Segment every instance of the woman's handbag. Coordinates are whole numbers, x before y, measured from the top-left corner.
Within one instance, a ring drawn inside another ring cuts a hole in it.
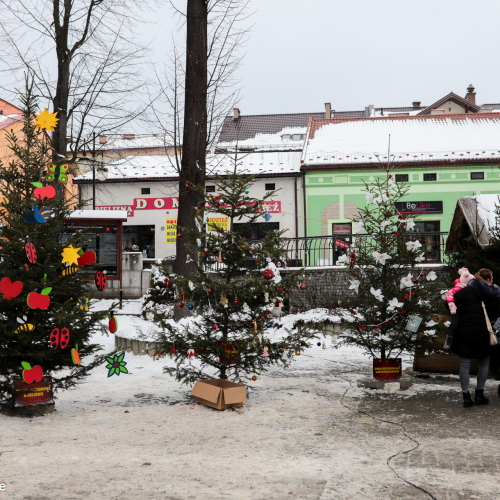
[[[489,319],[486,310],[484,303],[485,302],[481,302],[485,316],[487,328],[488,328],[490,340],[490,345],[494,346],[498,344],[497,338],[496,337],[494,333]]]

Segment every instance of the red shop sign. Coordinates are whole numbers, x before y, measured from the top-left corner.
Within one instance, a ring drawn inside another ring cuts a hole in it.
[[[336,239],[334,243],[335,245],[336,246],[345,249],[349,247],[349,244],[343,241]]]
[[[42,381],[29,384],[25,383],[22,379],[14,380],[13,384],[15,392],[15,407],[52,403],[53,401],[53,393],[52,388],[53,386],[52,377],[44,377]]]

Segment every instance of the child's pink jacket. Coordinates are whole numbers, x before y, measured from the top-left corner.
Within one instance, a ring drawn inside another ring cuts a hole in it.
[[[449,303],[454,303],[454,297],[455,293],[463,288],[463,286],[460,282],[460,278],[459,278],[454,281],[455,286],[447,292],[446,297],[446,302]]]

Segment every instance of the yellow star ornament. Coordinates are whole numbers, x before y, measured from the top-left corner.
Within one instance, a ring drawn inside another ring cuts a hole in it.
[[[56,117],[57,113],[51,113],[44,107],[44,111],[40,112],[36,119],[36,123],[39,128],[44,129],[49,132],[53,131],[56,126],[59,119]]]
[[[63,258],[61,263],[68,263],[69,265],[73,264],[78,265],[78,259],[79,255],[78,252],[82,249],[80,248],[75,248],[71,245],[68,247],[64,248],[63,252],[61,254]]]

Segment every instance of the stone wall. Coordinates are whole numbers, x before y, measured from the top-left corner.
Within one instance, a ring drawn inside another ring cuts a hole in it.
[[[319,307],[327,307],[334,300],[347,296],[352,296],[354,291],[349,289],[350,270],[343,268],[325,268],[323,269],[305,269],[304,274],[304,282],[306,289],[302,291],[298,285],[293,294],[291,294],[291,308],[307,309]]]

